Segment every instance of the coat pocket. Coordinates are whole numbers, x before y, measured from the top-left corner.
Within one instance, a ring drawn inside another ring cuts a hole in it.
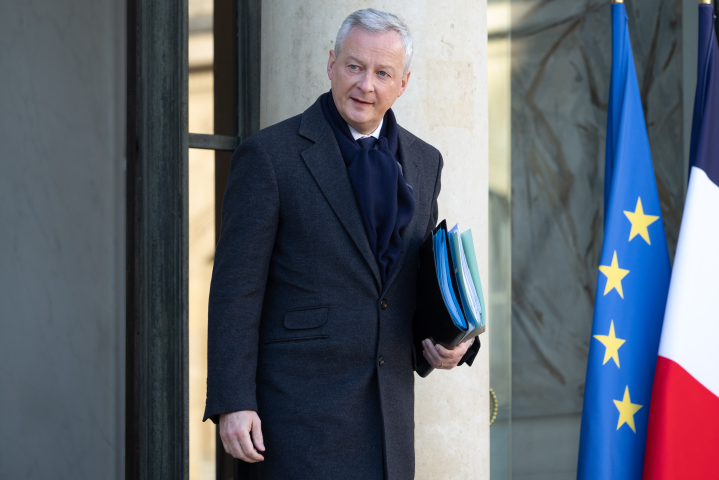
[[[302,330],[322,327],[327,321],[329,307],[323,306],[321,307],[310,307],[290,310],[286,312],[284,320],[284,327],[290,330]]]

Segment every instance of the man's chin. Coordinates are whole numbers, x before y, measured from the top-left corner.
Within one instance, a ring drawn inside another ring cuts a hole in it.
[[[368,112],[363,112],[351,111],[348,117],[350,121],[356,124],[361,125],[372,123],[373,116],[365,114]]]

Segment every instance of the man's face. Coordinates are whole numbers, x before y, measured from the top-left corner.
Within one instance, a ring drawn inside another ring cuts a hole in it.
[[[341,116],[348,124],[361,133],[369,134],[376,128],[386,112],[406,89],[411,71],[403,75],[404,63],[404,47],[398,33],[376,34],[370,33],[358,28],[352,28],[345,38],[339,56],[335,56],[334,49],[330,51],[327,69],[334,101]]]

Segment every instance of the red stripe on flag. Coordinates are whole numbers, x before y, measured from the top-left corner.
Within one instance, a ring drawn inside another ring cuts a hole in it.
[[[643,476],[643,480],[708,479],[719,479],[719,398],[701,384],[677,363],[659,355],[657,363],[650,408]]]

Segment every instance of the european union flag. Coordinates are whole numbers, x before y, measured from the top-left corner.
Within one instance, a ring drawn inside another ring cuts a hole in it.
[[[652,385],[670,277],[670,265],[645,123],[630,43],[624,4],[612,4],[612,65],[606,147],[605,202],[605,230],[596,291],[594,316],[586,379],[579,454],[578,479],[641,479]]]

